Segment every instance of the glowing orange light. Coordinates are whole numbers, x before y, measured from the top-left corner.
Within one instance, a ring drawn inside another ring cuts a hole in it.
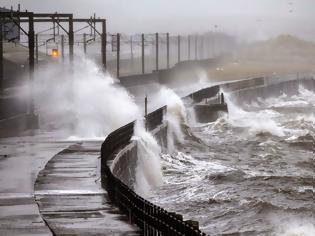
[[[59,55],[58,49],[52,49],[51,56],[54,58],[58,57]]]

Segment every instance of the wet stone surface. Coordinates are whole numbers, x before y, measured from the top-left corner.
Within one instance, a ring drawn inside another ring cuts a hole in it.
[[[121,215],[118,209],[112,206],[108,199],[107,194],[101,187],[99,165],[100,167],[99,150],[101,143],[93,142],[95,143],[86,143],[83,145],[74,145],[53,157],[47,164],[44,170],[40,172],[35,185],[35,193],[41,214],[53,232],[57,235],[139,235],[138,228],[129,225],[125,216]]]

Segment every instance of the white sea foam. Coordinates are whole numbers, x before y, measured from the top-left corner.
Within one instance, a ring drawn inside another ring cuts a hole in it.
[[[277,217],[272,217],[274,218],[273,222],[275,225],[275,232],[271,235],[278,236],[314,236],[315,234],[315,221],[311,219],[288,219],[279,221],[278,219],[274,219]]]
[[[134,135],[132,140],[136,140],[137,144],[137,154],[138,160],[137,158],[136,175],[136,181],[134,184],[134,188],[137,193],[145,197],[150,192],[151,188],[156,187],[162,184],[162,176],[160,156],[161,154],[161,149],[156,140],[149,132],[147,132],[140,121],[136,122]]]
[[[256,134],[266,132],[270,133],[277,136],[284,136],[284,133],[282,127],[276,123],[275,118],[280,115],[277,112],[269,110],[263,110],[252,112],[243,110],[242,108],[236,106],[232,101],[231,97],[226,93],[226,101],[228,105],[229,115],[228,121],[231,125],[235,127],[239,127],[248,128],[249,134]]]

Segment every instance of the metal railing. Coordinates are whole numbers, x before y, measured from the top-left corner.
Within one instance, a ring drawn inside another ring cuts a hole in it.
[[[146,200],[137,194],[130,188],[113,174],[110,167],[110,160],[115,159],[115,154],[129,143],[134,131],[135,122],[132,122],[116,130],[109,135],[108,136],[102,145],[101,152],[101,171],[103,187],[107,189],[110,199],[120,208],[123,213],[127,215],[130,223],[135,224],[142,230],[144,235],[171,235],[204,236],[205,234],[199,230],[198,222],[194,221],[184,221],[182,216],[172,212],[169,212],[162,208]],[[148,130],[151,130],[163,124],[163,118],[167,107],[162,107],[146,116],[146,125]]]

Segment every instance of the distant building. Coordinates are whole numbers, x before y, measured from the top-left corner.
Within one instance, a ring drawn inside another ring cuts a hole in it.
[[[20,39],[20,32],[19,28],[13,21],[6,18],[6,20],[4,24],[3,31],[4,35],[4,39],[9,41],[12,42],[18,42]],[[3,12],[11,12],[11,10],[10,9],[2,8],[0,6],[0,13]],[[18,23],[20,23],[19,22],[18,18],[13,19]]]

